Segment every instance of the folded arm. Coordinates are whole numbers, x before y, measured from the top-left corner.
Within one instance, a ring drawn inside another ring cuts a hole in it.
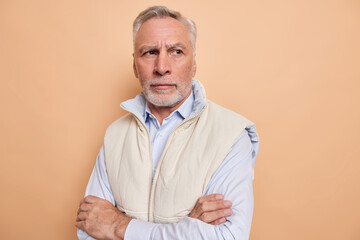
[[[199,200],[192,212],[178,223],[160,224],[151,223],[133,219],[126,222],[127,225],[124,238],[127,240],[136,239],[244,239],[248,239],[250,230],[253,208],[253,192],[252,188],[253,168],[255,158],[254,149],[247,132],[244,130],[235,143],[224,161],[211,179],[207,187],[203,201]],[[93,195],[105,199],[114,205],[115,204],[108,181],[106,172],[103,147],[98,156],[97,161],[88,184],[85,195]],[[222,200],[222,204],[231,204],[222,209],[205,203],[209,203],[207,195],[216,194],[220,194],[226,198],[229,202]],[[79,229],[78,234],[79,239],[93,239],[86,232]],[[222,217],[214,219],[213,210],[222,212]],[[225,210],[230,209],[231,205],[231,213],[225,214]]]

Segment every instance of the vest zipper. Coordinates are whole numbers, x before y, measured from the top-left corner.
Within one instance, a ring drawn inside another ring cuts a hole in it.
[[[188,122],[195,118],[196,118],[201,115],[201,114],[205,109],[207,107],[207,103],[197,114],[190,118],[184,121],[176,127],[173,130],[169,136],[166,143],[165,147],[157,165],[155,170],[154,177],[152,181],[151,191],[150,196],[149,208],[150,218],[149,218],[152,223],[154,219],[153,215],[154,207],[153,201],[154,197],[155,186],[157,181],[159,170],[163,160],[165,153],[166,152],[170,141],[169,141],[173,136],[174,132]]]
[[[151,144],[150,135],[148,130],[146,126],[134,113],[130,112],[137,120],[137,121],[141,123],[142,126],[145,130],[147,134],[148,142],[148,148],[149,158],[151,161],[150,175],[151,187],[150,192],[148,210],[149,208],[148,217],[148,221],[153,223],[154,219],[153,214],[154,206],[153,202],[155,187],[157,180],[159,170],[164,157],[164,153],[165,153],[167,149],[169,144],[169,140],[172,138],[175,131],[191,120],[201,115],[202,113],[208,105],[206,104],[197,114],[190,118],[184,121],[176,127],[175,128],[171,133],[168,138],[163,152],[156,167],[153,180],[152,177],[153,170],[152,161]],[[124,110],[128,111],[127,109],[122,106],[121,106]]]

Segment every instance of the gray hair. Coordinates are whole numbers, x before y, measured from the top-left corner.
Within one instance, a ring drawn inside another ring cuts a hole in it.
[[[152,18],[159,17],[161,18],[166,17],[170,17],[175,19],[181,22],[188,30],[189,31],[190,39],[192,45],[193,53],[195,53],[195,48],[197,31],[195,23],[190,19],[182,16],[179,12],[166,8],[168,7],[162,6],[154,6],[146,9],[140,13],[134,21],[133,24],[133,41],[135,45],[135,41],[137,33],[143,23]]]

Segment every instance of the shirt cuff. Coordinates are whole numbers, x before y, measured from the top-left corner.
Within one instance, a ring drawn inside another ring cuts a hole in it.
[[[152,231],[158,226],[158,224],[139,220],[135,219],[132,219],[128,225],[125,232],[124,239],[125,240],[150,240]]]

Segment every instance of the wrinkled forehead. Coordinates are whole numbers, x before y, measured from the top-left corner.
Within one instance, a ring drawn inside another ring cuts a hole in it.
[[[179,43],[186,45],[191,45],[190,34],[188,30],[184,24],[177,20],[173,18],[169,17],[155,17],[157,18],[152,18],[143,23],[138,32],[135,39],[135,48],[141,47],[141,45],[154,45],[165,44],[169,45]]]

